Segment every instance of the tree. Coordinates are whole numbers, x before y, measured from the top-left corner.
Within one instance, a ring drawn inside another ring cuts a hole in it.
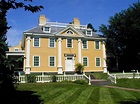
[[[115,14],[114,16],[110,17],[109,22],[108,20],[109,24],[107,25],[102,24],[100,27],[99,26],[101,32],[102,32],[105,37],[107,37],[106,47],[107,49],[107,54],[115,58],[117,61],[116,60],[117,66],[119,63],[119,70],[124,70],[129,71],[133,69],[138,69],[139,71],[140,65],[140,46],[139,48],[140,40],[139,42],[140,38],[140,3],[139,1],[135,3],[127,9]]]
[[[0,68],[1,66],[0,71],[0,90],[6,91],[4,90],[5,88],[8,92],[8,90],[13,89],[12,76],[13,78],[13,71],[7,66],[11,66],[7,64],[11,64],[11,62],[9,62],[9,61],[6,57],[6,50],[8,50],[8,44],[6,42],[7,38],[6,36],[7,30],[11,28],[11,27],[7,25],[7,17],[6,17],[8,10],[12,9],[16,9],[21,8],[25,9],[25,11],[30,11],[34,13],[39,11],[44,8],[42,7],[44,6],[39,5],[41,6],[33,6],[29,4],[24,3],[27,2],[32,2],[32,0],[24,0],[21,2],[14,0],[0,0]]]
[[[88,23],[87,28],[93,29],[92,30],[93,32],[97,32],[97,30],[95,30],[91,23]]]

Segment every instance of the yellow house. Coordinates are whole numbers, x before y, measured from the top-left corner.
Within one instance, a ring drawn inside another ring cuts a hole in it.
[[[105,40],[107,39],[100,36],[89,28],[87,28],[87,25],[81,25],[79,19],[75,17],[72,23],[47,22],[47,18],[43,15],[42,14],[39,18],[39,23],[37,27],[28,30],[24,32],[23,33],[22,43],[21,41],[19,45],[20,46],[10,47],[8,52],[7,53],[8,56],[15,55],[20,55],[24,56],[23,69],[23,71],[27,74],[29,74],[33,72],[57,72],[58,74],[62,74],[65,72],[73,72],[75,71],[75,67],[74,67],[76,63],[82,63],[84,66],[84,72],[102,72],[106,73],[107,72],[106,59]]]

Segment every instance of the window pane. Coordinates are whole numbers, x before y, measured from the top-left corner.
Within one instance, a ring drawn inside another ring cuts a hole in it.
[[[35,37],[34,40],[34,46],[39,46],[39,38]]]
[[[95,41],[95,48],[98,49],[99,49],[99,41]]]
[[[54,45],[55,39],[51,38],[50,39],[50,47],[54,47]]]
[[[96,66],[100,66],[100,58],[96,58]]]
[[[67,39],[67,47],[70,48],[72,47],[72,39]]]
[[[91,30],[87,30],[87,35],[91,35]]]
[[[50,66],[55,66],[54,59],[55,61],[54,57],[50,57]]]
[[[46,32],[49,32],[50,28],[51,27],[44,27]]]
[[[39,66],[39,56],[34,56],[34,66]]]
[[[87,41],[83,41],[83,48],[87,49]]]
[[[87,66],[87,57],[83,58],[83,65],[86,66]]]

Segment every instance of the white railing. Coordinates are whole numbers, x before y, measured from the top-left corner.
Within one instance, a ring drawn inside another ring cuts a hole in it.
[[[110,74],[108,71],[108,76],[110,81],[116,84],[117,83],[116,80],[116,74]]]
[[[140,78],[140,73],[137,71],[138,72],[126,73],[123,71],[123,73],[119,73],[111,74],[108,72],[109,79],[113,82],[116,83],[116,78],[120,79],[121,78],[131,78],[129,79],[134,78]]]
[[[90,76],[88,77],[84,74],[82,75],[55,75],[57,83],[58,82],[65,81],[65,80],[69,81],[82,80],[80,79],[87,80],[89,84],[90,85],[91,85],[90,80]],[[37,83],[52,82],[52,79],[53,75],[46,75],[42,74],[44,75],[36,75],[36,81]],[[21,83],[26,83],[26,79],[25,75],[19,75],[17,78],[20,84]]]

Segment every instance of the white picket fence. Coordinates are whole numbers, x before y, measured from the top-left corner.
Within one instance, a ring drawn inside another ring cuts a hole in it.
[[[84,74],[80,75],[55,75],[57,83],[58,82],[65,81],[65,80],[69,81],[73,81],[82,79],[88,81],[89,85],[91,85],[90,81],[91,80],[89,75],[89,77]],[[37,83],[52,82],[52,75],[46,75],[42,74],[44,75],[36,75],[36,81]],[[26,80],[26,76],[24,75],[19,75],[17,78],[20,84],[21,83],[26,83],[27,81]]]
[[[123,78],[127,78],[131,79],[132,78],[140,78],[140,72],[136,71],[138,72],[127,73],[123,71],[123,73],[119,73],[111,74],[108,72],[109,79],[114,83],[116,84],[116,79],[119,78],[117,79]]]

